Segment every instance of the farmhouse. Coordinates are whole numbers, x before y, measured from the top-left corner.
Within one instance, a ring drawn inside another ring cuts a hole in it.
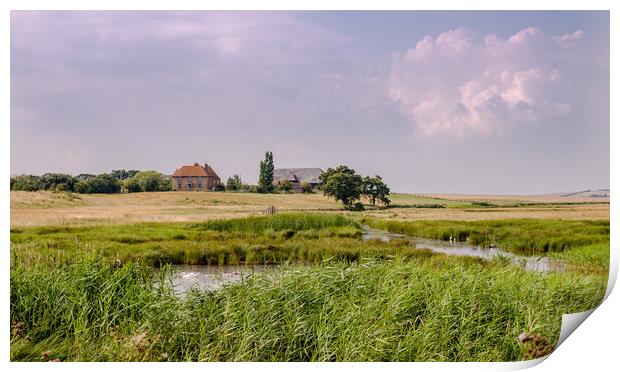
[[[274,170],[273,184],[277,186],[284,182],[288,181],[292,183],[293,191],[302,191],[304,184],[307,184],[314,188],[320,183],[319,176],[324,172],[319,168],[279,168]]]
[[[209,165],[205,163],[204,166],[195,163],[192,165],[185,165],[175,171],[172,175],[172,188],[176,191],[213,191],[217,185],[221,183],[219,176],[215,172]]]

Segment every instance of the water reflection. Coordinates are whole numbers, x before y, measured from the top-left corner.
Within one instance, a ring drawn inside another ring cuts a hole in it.
[[[224,285],[232,283],[241,282],[256,273],[259,273],[277,268],[277,265],[238,265],[218,266],[196,265],[170,265],[171,271],[166,274],[166,281],[172,284],[175,292],[181,294],[185,294],[192,288],[209,291],[221,289]],[[154,275],[154,281],[159,282],[161,272],[160,269],[156,269]]]
[[[366,241],[373,239],[379,239],[386,242],[393,239],[408,240],[415,244],[415,248],[426,249],[449,255],[478,257],[490,260],[499,256],[507,259],[514,264],[521,266],[528,270],[541,272],[562,270],[563,266],[557,260],[553,260],[545,256],[519,255],[495,247],[491,248],[485,248],[465,242],[447,241],[416,237],[412,237],[400,234],[391,233],[386,231],[366,228],[362,237]]]

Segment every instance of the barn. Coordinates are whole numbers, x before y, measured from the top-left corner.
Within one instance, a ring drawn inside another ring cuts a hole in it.
[[[320,184],[319,176],[324,172],[319,168],[279,168],[274,170],[273,182],[275,186],[279,185],[283,182],[290,181],[294,191],[302,191],[304,184],[307,184],[314,188]]]

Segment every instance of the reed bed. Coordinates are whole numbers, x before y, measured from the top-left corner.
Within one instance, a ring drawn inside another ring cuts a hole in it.
[[[398,254],[402,255],[425,254],[416,251],[408,242],[364,242],[360,239],[362,232],[359,223],[347,217],[336,215],[304,214],[298,213],[272,216],[212,221],[198,224],[192,223],[146,223],[122,225],[57,226],[11,229],[12,252],[33,265],[57,265],[63,262],[72,262],[84,253],[95,252],[116,265],[139,261],[156,268],[165,263],[175,264],[234,265],[242,263],[249,264],[272,264],[290,262],[318,262],[330,258],[349,261],[355,261],[364,258],[381,258]]]
[[[608,220],[565,220],[519,219],[472,221],[401,221],[366,218],[361,222],[374,228],[387,230],[391,232],[443,240],[455,239],[457,241],[468,241],[473,244],[484,246],[497,246],[518,252],[533,253],[560,252],[571,248],[593,244],[609,244],[610,225]]]
[[[252,234],[261,234],[269,230],[279,231],[286,230],[300,231],[307,230],[320,230],[328,228],[341,227],[345,227],[360,228],[359,223],[352,219],[344,216],[335,214],[305,213],[284,213],[266,217],[261,217],[253,216],[245,218],[230,219],[224,220],[213,220],[202,223],[191,224],[189,228],[200,230],[207,230],[225,232],[237,232],[245,235]]]
[[[84,255],[74,263],[44,269],[25,264],[17,257],[11,262],[11,360],[136,361],[509,361],[526,358],[526,351],[516,338],[522,332],[543,335],[553,346],[557,340],[563,313],[587,310],[599,304],[605,289],[605,278],[567,273],[539,274],[480,260],[433,255],[384,261],[364,260],[354,263],[330,261],[305,269],[288,266],[212,292],[192,292],[182,299],[175,297],[167,285],[154,285],[150,267],[129,262],[117,268],[99,255]]]

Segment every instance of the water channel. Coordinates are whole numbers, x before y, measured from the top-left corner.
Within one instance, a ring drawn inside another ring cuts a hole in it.
[[[428,249],[432,251],[448,255],[477,257],[490,260],[502,256],[513,264],[518,265],[527,270],[542,272],[562,270],[563,266],[560,262],[544,256],[531,256],[515,254],[496,247],[485,248],[465,242],[447,241],[416,237],[392,233],[386,231],[372,229],[365,227],[362,237],[364,241],[379,239],[386,242],[392,239],[408,240],[418,249]],[[187,292],[193,287],[203,290],[217,290],[227,284],[240,282],[254,274],[276,269],[279,265],[238,265],[218,266],[196,265],[171,265],[171,272],[167,280],[171,282],[176,292],[182,295]],[[160,272],[156,269],[155,276],[157,281],[159,278]]]
[[[366,228],[362,237],[366,241],[373,239],[379,239],[386,242],[392,239],[409,240],[418,249],[428,249],[434,252],[441,253],[448,255],[465,256],[477,257],[490,260],[500,256],[510,260],[514,264],[521,266],[526,270],[542,272],[562,270],[563,266],[560,262],[545,256],[531,255],[519,255],[496,247],[486,248],[466,242],[448,241],[409,236],[385,231]]]

